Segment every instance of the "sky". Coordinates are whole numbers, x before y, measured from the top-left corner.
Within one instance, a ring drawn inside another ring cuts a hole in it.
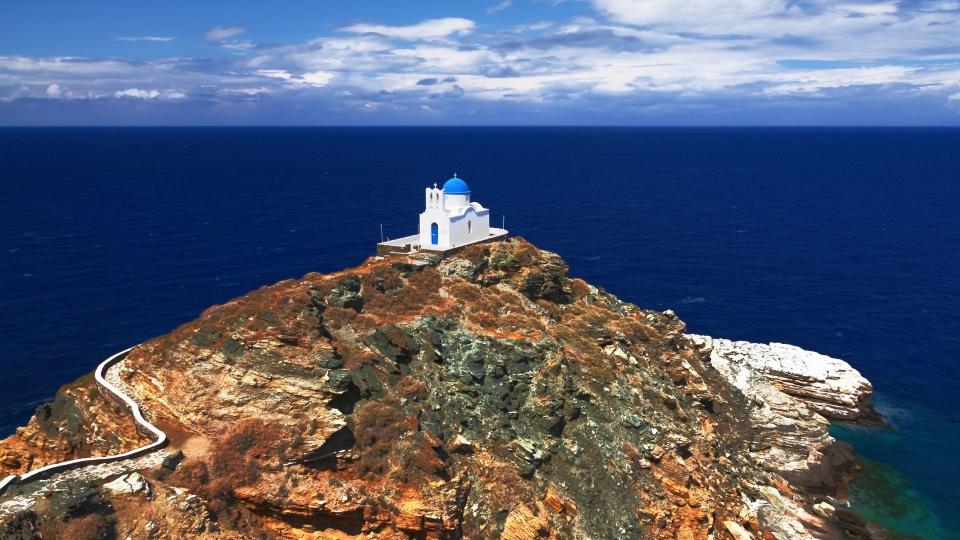
[[[463,0],[459,1],[281,0],[266,2],[171,0],[156,2],[49,0],[7,0],[0,5],[0,125],[838,125],[960,125],[960,0],[886,1],[775,0]]]

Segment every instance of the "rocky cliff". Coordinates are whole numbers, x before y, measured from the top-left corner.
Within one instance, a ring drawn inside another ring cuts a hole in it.
[[[863,537],[869,534],[863,522],[837,502],[855,462],[848,448],[830,438],[823,414],[852,419],[869,413],[869,383],[846,395],[847,386],[808,384],[803,367],[762,366],[729,353],[727,342],[690,337],[675,314],[641,309],[569,275],[561,258],[517,238],[469,248],[446,260],[427,255],[376,257],[353,269],[280,282],[204,312],[197,320],[135,348],[123,363],[119,376],[153,422],[167,432],[178,455],[137,477],[103,478],[92,475],[76,486],[74,499],[36,501],[0,512],[0,532],[29,539],[77,525],[106,537],[299,538],[813,538]],[[64,413],[42,414],[27,429],[0,443],[0,476],[67,455],[55,442],[67,437],[90,453],[139,443],[135,432],[124,430],[122,412],[99,406],[87,380],[65,389],[78,409],[92,412],[67,425]],[[831,381],[850,366],[820,363],[813,379]],[[101,435],[108,425],[114,438]]]
[[[39,407],[27,426],[18,428],[16,435],[4,440],[0,447],[0,478],[10,474],[20,474],[56,462],[79,458],[120,453],[147,443],[148,439],[140,435],[133,420],[125,413],[124,409],[103,395],[102,391],[94,385],[92,375],[87,375],[75,382],[60,389],[54,400]]]
[[[779,343],[762,344],[711,338],[707,336],[689,335],[692,339],[710,349],[714,359],[735,365],[741,365],[745,371],[756,373],[766,379],[778,390],[800,400],[811,409],[829,419],[877,422],[881,421],[871,404],[872,386],[859,372],[844,361],[791,345]]]

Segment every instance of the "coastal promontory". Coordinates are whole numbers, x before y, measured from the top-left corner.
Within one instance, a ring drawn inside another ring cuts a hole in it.
[[[198,319],[136,347],[107,374],[170,439],[167,447],[123,469],[123,462],[71,471],[69,478],[10,484],[0,498],[0,537],[51,538],[82,531],[91,538],[605,538],[758,539],[869,538],[870,526],[845,506],[846,482],[856,473],[856,455],[828,434],[829,419],[873,421],[870,384],[845,362],[781,344],[761,345],[689,335],[675,313],[643,309],[568,274],[564,260],[518,237],[470,246],[446,257],[423,253],[373,257],[353,269],[279,282],[205,311]],[[68,385],[23,428],[0,444],[0,478],[62,460],[118,453],[150,442],[124,409],[105,397],[91,376]]]

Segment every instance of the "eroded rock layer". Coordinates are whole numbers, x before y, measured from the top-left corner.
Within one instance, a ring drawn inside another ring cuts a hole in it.
[[[22,532],[69,525],[92,515],[106,516],[104,523],[91,525],[124,537],[436,538],[777,538],[842,537],[844,527],[856,536],[860,524],[842,520],[834,510],[838,471],[850,466],[850,457],[827,433],[827,420],[747,362],[734,362],[684,334],[685,326],[675,315],[641,309],[567,274],[563,260],[518,238],[471,247],[445,261],[429,254],[372,258],[353,270],[280,282],[204,312],[198,319],[132,350],[120,376],[183,456],[137,478],[90,478],[98,510],[43,511],[43,505],[13,514],[3,526]],[[21,433],[0,444],[0,456],[20,451]]]
[[[827,418],[842,420],[879,420],[871,404],[872,386],[858,371],[842,360],[790,345],[779,343],[763,344],[691,335],[694,340],[713,350],[714,358],[721,357],[734,364],[744,364],[748,370],[762,375],[777,389],[804,402],[807,406]]]

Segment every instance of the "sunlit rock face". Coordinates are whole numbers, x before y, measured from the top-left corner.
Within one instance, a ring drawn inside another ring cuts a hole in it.
[[[694,340],[712,349],[714,358],[722,358],[733,364],[742,364],[750,371],[761,374],[777,389],[804,402],[809,408],[830,419],[847,420],[879,420],[871,404],[872,386],[858,371],[844,361],[798,347],[780,343],[761,344],[691,335]]]
[[[175,538],[182,534],[213,539],[264,534],[287,538],[776,538],[843,537],[837,517],[813,511],[821,496],[834,494],[851,457],[827,433],[827,421],[814,409],[779,390],[786,387],[747,361],[735,361],[717,353],[720,347],[684,335],[685,325],[671,312],[646,311],[568,275],[565,263],[556,255],[518,238],[470,247],[446,260],[424,254],[370,259],[356,269],[280,282],[204,312],[198,319],[132,350],[120,376],[184,457],[142,474],[149,486],[136,490],[96,489],[113,504],[104,513],[117,534]],[[45,515],[40,506],[17,514],[15,523],[68,524],[71,516]],[[14,435],[0,449],[14,448],[18,440]],[[89,478],[92,487],[115,479]]]

